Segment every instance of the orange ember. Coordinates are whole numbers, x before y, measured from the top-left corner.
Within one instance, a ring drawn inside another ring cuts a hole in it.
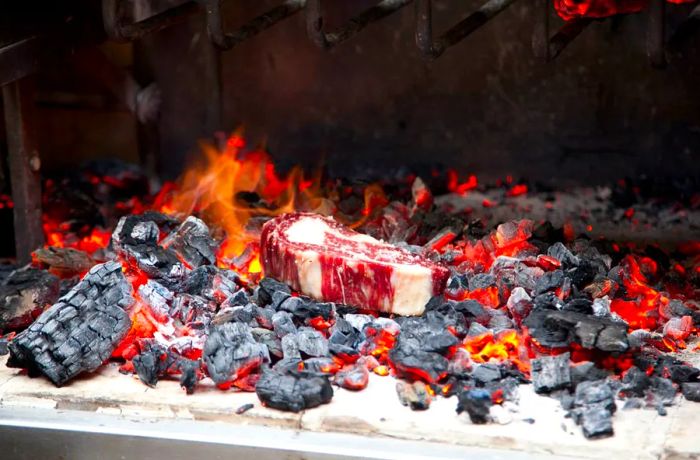
[[[463,347],[469,352],[473,361],[477,363],[500,362],[509,361],[516,365],[520,371],[529,374],[530,366],[527,351],[525,347],[523,338],[514,330],[507,330],[495,335],[490,331],[480,335],[472,337],[466,337],[463,343]]]

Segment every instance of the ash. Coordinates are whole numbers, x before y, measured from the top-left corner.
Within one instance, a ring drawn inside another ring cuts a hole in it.
[[[332,402],[334,387],[361,392],[372,378],[396,378],[397,399],[409,410],[429,410],[433,399],[452,396],[462,423],[499,423],[505,412],[518,413],[519,386],[531,384],[536,393],[557,399],[588,439],[613,436],[616,410],[632,408],[654,410],[661,414],[680,397],[700,402],[700,370],[678,358],[677,352],[689,349],[700,325],[698,242],[690,243],[668,250],[652,245],[616,243],[608,239],[590,239],[591,215],[581,216],[586,205],[597,220],[613,222],[617,232],[652,224],[692,230],[697,224],[696,202],[679,224],[659,201],[635,200],[616,189],[598,189],[551,212],[552,195],[514,184],[468,191],[477,183],[460,183],[454,176],[447,188],[454,193],[433,197],[430,185],[418,180],[372,209],[365,206],[360,188],[346,185],[335,190],[334,206],[347,222],[362,216],[359,230],[449,266],[451,275],[443,294],[430,299],[421,317],[396,317],[351,306],[319,301],[292,291],[288,285],[247,270],[257,248],[253,244],[233,260],[219,257],[224,234],[207,224],[205,214],[177,218],[154,211],[128,214],[119,220],[101,248],[46,248],[37,252],[33,266],[1,272],[0,350],[11,354],[7,365],[29,369],[31,375],[43,375],[59,386],[109,360],[121,361],[123,373],[136,373],[146,386],[156,387],[160,379],[177,379],[188,394],[204,379],[210,379],[223,391],[255,391],[264,406],[296,412]],[[260,196],[248,194],[253,208],[275,209]],[[266,218],[259,216],[250,219],[253,233]],[[515,215],[529,215],[537,220],[510,220]],[[520,414],[525,421],[538,414]]]

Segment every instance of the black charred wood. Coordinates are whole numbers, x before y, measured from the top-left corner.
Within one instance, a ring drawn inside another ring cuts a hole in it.
[[[462,392],[459,396],[457,408],[457,413],[467,412],[472,423],[477,424],[483,424],[488,423],[490,419],[489,415],[492,404],[491,394],[488,390],[480,389],[470,389]]]
[[[178,290],[186,293],[203,297],[223,305],[225,301],[227,306],[246,305],[249,301],[247,293],[238,287],[240,280],[237,274],[231,270],[221,269],[210,265],[206,265],[197,268],[190,272],[184,280]]]
[[[270,355],[280,359],[283,357],[282,345],[280,340],[274,332],[270,330],[262,328],[252,328],[252,334],[254,338],[257,342],[266,345],[270,354]]]
[[[569,352],[554,356],[547,356],[531,360],[531,369],[532,381],[535,392],[540,393],[549,393],[553,391],[566,388],[571,384],[570,361],[570,357]]]
[[[305,409],[312,408],[330,402],[333,396],[333,390],[328,376],[299,371],[280,372],[273,370],[263,372],[256,386],[256,393],[261,401],[265,406],[284,411],[299,412]]]
[[[10,345],[9,367],[19,367],[42,373],[56,385],[61,386],[80,373],[94,371],[108,358],[119,343],[126,335],[131,325],[126,309],[134,302],[131,285],[124,276],[119,262],[108,262],[93,267],[83,279],[66,295],[41,315],[28,329],[16,336]]]
[[[266,346],[255,341],[250,326],[239,322],[230,322],[213,327],[205,343],[203,351],[203,361],[210,377],[218,384],[224,383],[241,377],[243,373],[247,373],[264,363],[270,361],[268,350]]]
[[[389,354],[391,360],[396,371],[397,376],[401,378],[414,379],[418,378],[426,381],[432,383],[436,382],[446,375],[448,368],[448,360],[443,356],[438,353],[424,351],[420,349],[418,343],[411,341],[404,341],[393,347]]]
[[[297,329],[293,321],[292,316],[289,312],[283,311],[279,311],[274,313],[272,317],[272,323],[273,329],[278,338],[282,338],[286,335],[295,333]]]
[[[542,294],[546,292],[552,291],[562,286],[565,278],[563,270],[556,270],[554,271],[545,273],[543,276],[538,279],[536,285],[534,293],[535,296]]]
[[[604,379],[609,375],[606,371],[595,366],[594,362],[587,361],[573,364],[570,369],[571,381],[572,387],[575,387],[582,382],[587,381],[591,381]]]
[[[135,370],[140,380],[145,384],[151,387],[155,387],[161,377],[165,375],[167,371],[174,362],[174,358],[169,353],[167,349],[153,340],[144,340],[140,342],[141,352],[133,358],[132,362]]]
[[[4,356],[8,354],[9,352],[9,340],[6,338],[0,338],[0,356]]]
[[[210,235],[209,227],[200,219],[193,216],[190,216],[174,231],[163,240],[162,245],[165,249],[170,248],[183,260],[191,267],[194,268],[204,265],[214,265],[216,261],[216,254],[217,244]]]
[[[628,370],[622,378],[623,385],[621,389],[624,394],[630,396],[643,397],[651,385],[651,379],[646,373],[634,365]]]
[[[87,253],[76,249],[55,247],[51,246],[52,247],[40,248],[33,252],[33,262],[44,268],[48,269],[64,278],[82,274],[89,270],[95,263]]]
[[[259,305],[264,306],[270,304],[274,293],[279,292],[289,295],[291,294],[291,290],[288,285],[272,278],[266,277],[260,281],[257,291],[257,298]]]
[[[59,296],[60,286],[59,279],[48,271],[26,267],[12,272],[0,286],[0,332],[19,331],[27,327],[47,308],[56,302]]]
[[[503,373],[501,368],[498,364],[486,363],[475,366],[471,374],[471,378],[475,381],[478,386],[484,386],[499,381],[503,378]]]
[[[415,411],[427,410],[429,407],[432,400],[425,383],[421,381],[417,381],[412,383],[400,381],[396,382],[396,388],[397,394],[402,405],[406,406]]]
[[[681,385],[682,393],[685,398],[690,401],[696,402],[700,402],[700,382],[688,382]]]
[[[277,306],[278,311],[287,311],[302,321],[316,317],[321,317],[326,320],[327,320],[333,317],[335,313],[335,306],[333,303],[323,302],[318,302],[312,299],[305,297],[300,296],[296,297],[288,297]]]
[[[193,394],[196,386],[196,385],[200,379],[201,360],[193,360],[182,358],[177,360],[175,365],[176,369],[180,374],[179,382],[181,387],[185,389],[187,394]]]

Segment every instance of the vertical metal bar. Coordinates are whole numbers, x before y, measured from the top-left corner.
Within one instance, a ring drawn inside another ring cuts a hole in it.
[[[207,106],[206,107],[204,129],[206,135],[212,135],[217,131],[222,129],[223,111],[222,61],[222,52],[213,42],[207,42],[202,44],[204,51],[203,55],[204,59],[205,86]]]
[[[549,60],[552,60],[559,56],[564,49],[594,20],[590,18],[580,17],[565,22],[549,41],[548,52]]]
[[[316,45],[322,48],[328,48],[329,44],[324,33],[323,20],[321,9],[321,0],[308,0],[306,4],[306,9],[305,14],[306,20],[307,34]]]
[[[34,117],[33,83],[28,77],[3,86],[3,97],[11,179],[11,185],[14,204],[14,227],[16,254],[18,262],[23,264],[31,261],[31,252],[43,245],[44,240],[42,228],[40,161],[37,147]]]
[[[432,4],[431,0],[416,0],[416,8],[415,12],[416,22],[416,27],[415,38],[416,44],[420,51],[426,56],[432,56],[434,53],[433,47],[432,20]]]
[[[532,44],[533,52],[536,57],[545,61],[549,61],[549,42],[550,34],[549,30],[550,8],[550,4],[549,0],[535,0],[535,19],[532,40]]]
[[[662,68],[666,66],[665,45],[665,8],[666,0],[650,0],[648,10],[647,45],[647,53],[650,64],[655,68]]]

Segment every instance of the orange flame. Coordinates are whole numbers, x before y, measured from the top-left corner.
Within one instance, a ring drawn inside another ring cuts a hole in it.
[[[508,330],[495,335],[490,331],[477,336],[464,338],[463,346],[470,354],[473,361],[479,363],[487,363],[493,361],[497,362],[510,361],[517,366],[519,370],[525,373],[529,373],[530,368],[523,338],[514,330]]]

